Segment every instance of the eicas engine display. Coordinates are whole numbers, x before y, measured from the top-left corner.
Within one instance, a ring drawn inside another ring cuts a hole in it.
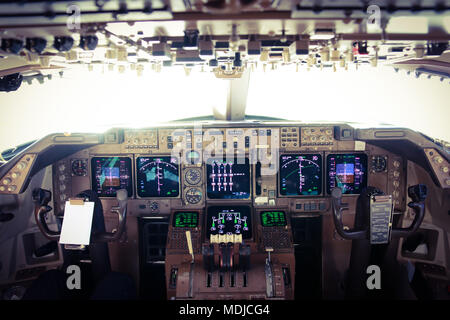
[[[91,159],[92,177],[92,189],[96,192],[99,197],[115,197],[118,189],[126,189],[128,192],[128,196],[132,195],[131,159],[127,157],[95,157]]]
[[[250,199],[250,167],[248,158],[235,158],[230,160],[224,159],[210,158],[207,162],[207,196],[211,199]]]
[[[251,217],[250,208],[247,206],[214,206],[208,208],[207,219],[207,229],[208,237],[211,235],[230,235],[234,234],[237,235],[242,234],[243,239],[248,239],[252,237],[251,226]]]
[[[322,192],[322,156],[319,154],[307,154],[303,155],[297,154],[293,154],[289,155],[280,155],[280,195],[285,196],[312,195],[320,195]]]
[[[138,157],[136,161],[137,171],[137,192],[140,197],[177,197],[179,194],[179,166],[177,158],[168,156],[162,157]]]
[[[363,154],[331,154],[327,156],[327,190],[329,194],[333,188],[337,187],[341,188],[343,194],[359,194],[367,185],[367,155]]]

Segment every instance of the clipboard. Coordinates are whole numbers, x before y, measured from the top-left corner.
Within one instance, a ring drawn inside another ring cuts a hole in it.
[[[94,208],[94,202],[85,201],[81,198],[72,198],[67,201],[65,205],[64,218],[62,224],[61,233],[59,241],[60,244],[65,244],[66,249],[79,249],[90,244],[90,240]]]

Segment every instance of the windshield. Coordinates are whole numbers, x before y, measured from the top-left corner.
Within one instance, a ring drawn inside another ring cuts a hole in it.
[[[432,137],[450,141],[450,133],[447,124],[450,114],[449,102],[450,98],[450,93],[448,81],[441,81],[436,77],[429,79],[422,77],[418,79],[414,76],[403,71],[395,72],[393,68],[386,67],[376,68],[366,67],[359,70],[322,70],[315,68],[308,71],[295,72],[295,70],[280,72],[258,72],[252,76],[247,109],[247,114],[261,114],[267,116],[276,116],[292,120],[311,121],[338,121],[359,123],[369,126],[379,126],[384,124],[408,128],[419,131]]]
[[[223,114],[226,108],[228,87],[230,80],[218,79],[210,72],[194,69],[187,76],[183,68],[168,68],[158,73],[149,72],[140,77],[130,70],[123,73],[105,70],[101,65],[90,71],[83,68],[65,72],[62,77],[57,76],[41,85],[35,81],[14,92],[0,93],[0,103],[2,107],[0,151],[31,140],[37,139],[54,132],[103,132],[111,127],[148,127],[160,122],[212,115],[214,110]],[[275,117],[287,120],[345,122],[361,123],[367,126],[378,126],[386,124],[414,129],[432,137],[450,141],[450,133],[446,125],[450,115],[448,82],[435,77],[428,79],[424,77],[417,79],[404,71],[396,72],[390,67],[375,68],[367,67],[356,70],[339,70],[312,68],[309,72],[305,67],[297,72],[294,68],[285,67],[274,71],[257,69],[250,74],[249,88],[246,111],[247,115]]]

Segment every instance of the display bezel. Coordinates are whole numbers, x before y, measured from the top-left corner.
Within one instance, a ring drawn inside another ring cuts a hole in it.
[[[176,199],[181,197],[181,172],[180,157],[174,157],[170,155],[144,154],[138,154],[136,155],[135,156],[135,164],[135,193],[137,198],[144,199]],[[147,157],[154,158],[163,157],[176,158],[178,162],[177,167],[178,165],[178,195],[173,197],[149,196],[142,196],[139,194],[138,183],[138,159],[141,158],[149,158]]]
[[[368,161],[369,156],[367,153],[361,152],[354,152],[350,151],[348,152],[341,152],[327,153],[325,156],[325,164],[326,170],[325,172],[326,176],[324,180],[325,180],[325,189],[327,194],[331,196],[331,190],[329,190],[329,164],[328,160],[330,156],[337,155],[356,155],[360,156],[365,157],[366,172],[364,178],[364,184],[365,186],[361,188],[361,191],[366,187],[367,187],[368,183],[369,174]],[[357,196],[362,192],[357,193],[345,193],[341,194],[345,197],[346,196]]]
[[[247,201],[251,199],[253,190],[253,166],[250,162],[249,158],[246,156],[234,156],[233,159],[244,158],[249,167],[249,193],[248,197],[244,198],[213,198],[209,197],[208,186],[208,162],[212,159],[223,159],[220,157],[211,157],[205,160],[204,163],[203,178],[205,186],[205,190],[206,198],[207,200],[216,201]]]
[[[90,183],[92,190],[96,193],[99,198],[112,198],[116,197],[116,194],[112,195],[98,194],[96,188],[94,187],[95,167],[93,164],[94,161],[99,158],[113,158],[126,159],[128,162],[130,175],[130,179],[127,187],[128,197],[133,197],[134,173],[134,168],[133,157],[128,155],[119,155],[121,156],[106,154],[108,155],[103,155],[93,155],[89,160],[88,164],[91,168],[87,170],[90,172]]]
[[[286,211],[282,210],[264,210],[259,212],[259,216],[261,225],[263,228],[272,228],[281,227],[283,228],[287,226],[288,225],[288,221]],[[272,212],[279,212],[283,213],[284,217],[285,223],[284,225],[280,225],[274,226],[276,225],[270,226],[264,225],[263,222],[263,214],[265,213],[269,213]]]
[[[182,229],[193,229],[198,228],[198,227],[200,224],[200,215],[198,211],[186,210],[184,211],[178,210],[172,213],[172,226],[173,228]],[[197,223],[195,227],[180,227],[175,225],[175,219],[177,214],[181,214],[182,213],[187,213],[196,214],[197,218]]]
[[[307,197],[305,198],[318,197],[323,196],[325,192],[324,188],[325,178],[324,180],[325,168],[324,160],[325,158],[323,152],[296,152],[288,153],[290,152],[285,152],[281,154],[280,154],[278,158],[278,166],[277,181],[278,197],[287,198],[302,198]],[[319,194],[315,195],[282,195],[281,192],[281,157],[286,155],[290,156],[295,155],[320,155],[321,159],[320,163],[321,167],[321,181],[320,185],[321,191]]]
[[[245,238],[243,234],[243,239],[248,240],[254,239],[253,238],[253,229],[254,225],[253,216],[253,211],[251,206],[247,205],[231,205],[227,206],[221,205],[219,206],[210,206],[207,208],[204,220],[205,234],[206,240],[209,240],[211,233],[208,223],[208,221],[210,217],[212,212],[217,213],[220,211],[228,209],[238,210],[242,212],[244,209],[250,218],[249,229],[249,236]]]

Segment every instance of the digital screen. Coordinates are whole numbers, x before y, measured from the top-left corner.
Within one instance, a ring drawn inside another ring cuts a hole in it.
[[[359,194],[363,188],[367,187],[367,155],[363,154],[331,154],[327,156],[327,190],[329,194],[334,187],[340,187],[343,194]]]
[[[286,217],[284,212],[282,211],[263,211],[265,212],[261,212],[261,223],[263,227],[282,227],[287,225]]]
[[[175,212],[173,218],[173,227],[182,228],[196,228],[198,225],[198,220],[199,216],[198,212]]]
[[[320,195],[322,192],[322,156],[319,154],[294,154],[290,155],[280,155],[280,195],[285,196],[312,195]]]
[[[177,158],[168,156],[161,156],[159,157],[138,157],[136,161],[137,173],[137,192],[140,197],[177,197],[179,194],[179,162]]]
[[[207,229],[208,237],[211,235],[230,235],[235,234],[237,235],[242,234],[243,239],[251,238],[252,234],[251,227],[251,212],[248,206],[217,206],[213,207],[209,207],[207,217]]]
[[[246,199],[250,198],[250,167],[248,158],[230,159],[231,160],[210,158],[207,162],[207,196],[211,199]]]
[[[128,196],[132,195],[131,161],[131,159],[127,157],[95,157],[91,159],[92,177],[92,189],[96,192],[99,197],[115,197],[118,189],[126,189],[128,192]]]

